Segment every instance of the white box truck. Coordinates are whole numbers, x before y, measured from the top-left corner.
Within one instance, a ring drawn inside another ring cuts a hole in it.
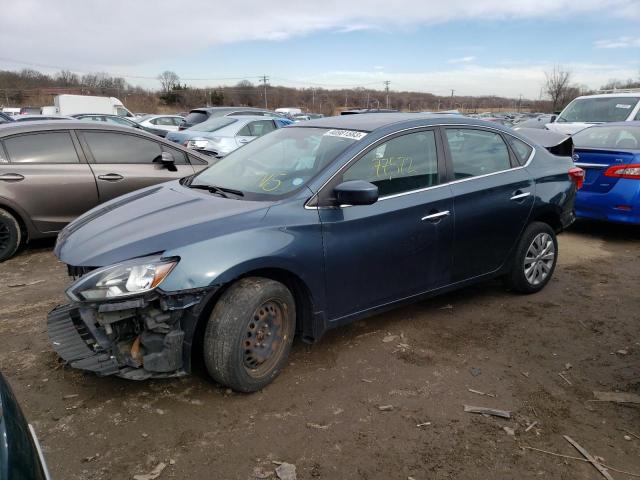
[[[77,95],[64,94],[55,96],[54,103],[57,115],[71,115],[83,113],[106,114],[118,115],[125,117],[133,117],[134,115],[124,106],[120,100],[114,97],[108,97]]]

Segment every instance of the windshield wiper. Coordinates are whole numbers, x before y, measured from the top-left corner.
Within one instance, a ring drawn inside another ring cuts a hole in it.
[[[244,195],[243,191],[212,185],[206,185],[198,184],[194,185],[189,183],[188,187],[191,188],[205,190],[209,191],[209,192],[217,194],[225,198],[230,198],[226,193],[230,193],[236,196],[243,197]]]

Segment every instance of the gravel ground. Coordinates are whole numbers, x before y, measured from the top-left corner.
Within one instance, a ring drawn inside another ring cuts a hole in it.
[[[0,266],[0,369],[8,379],[41,440],[54,479],[129,479],[166,464],[159,478],[220,479],[276,478],[276,461],[295,464],[298,479],[530,479],[598,479],[602,476],[588,463],[550,455],[525,448],[532,447],[570,456],[581,456],[562,436],[568,435],[611,467],[640,475],[640,405],[594,401],[593,391],[619,391],[640,394],[640,230],[585,222],[560,235],[560,258],[553,280],[543,292],[527,297],[505,292],[500,282],[489,282],[377,316],[331,332],[314,346],[296,342],[287,368],[271,386],[253,395],[235,394],[211,383],[201,370],[186,378],[136,383],[114,378],[100,378],[61,366],[47,339],[45,313],[64,300],[63,291],[68,282],[65,270],[51,253],[52,242],[38,243]],[[464,412],[464,404],[511,410],[510,420]],[[616,480],[634,477],[611,471]]]

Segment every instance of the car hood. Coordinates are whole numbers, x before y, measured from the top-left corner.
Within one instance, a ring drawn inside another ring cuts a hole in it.
[[[203,240],[257,225],[264,216],[271,202],[247,201],[221,197],[202,190],[190,189],[175,181],[137,191],[121,197],[94,208],[71,223],[59,235],[54,252],[60,260],[69,265],[78,266],[99,267],[142,256],[174,249]]]

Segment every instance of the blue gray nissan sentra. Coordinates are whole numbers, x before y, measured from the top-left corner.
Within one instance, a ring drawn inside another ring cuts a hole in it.
[[[76,280],[66,291],[70,304],[55,308],[48,316],[48,333],[58,354],[74,368],[133,379],[189,374],[194,362],[203,361],[214,381],[242,392],[257,391],[272,381],[284,366],[295,335],[309,342],[317,341],[327,330],[387,309],[493,277],[504,277],[510,289],[527,294],[541,290],[552,277],[558,254],[556,234],[573,221],[574,198],[585,173],[567,157],[555,156],[510,129],[463,117],[389,113],[324,118],[277,130],[248,144],[196,175],[129,193],[93,209],[70,224],[60,234],[54,251]]]

